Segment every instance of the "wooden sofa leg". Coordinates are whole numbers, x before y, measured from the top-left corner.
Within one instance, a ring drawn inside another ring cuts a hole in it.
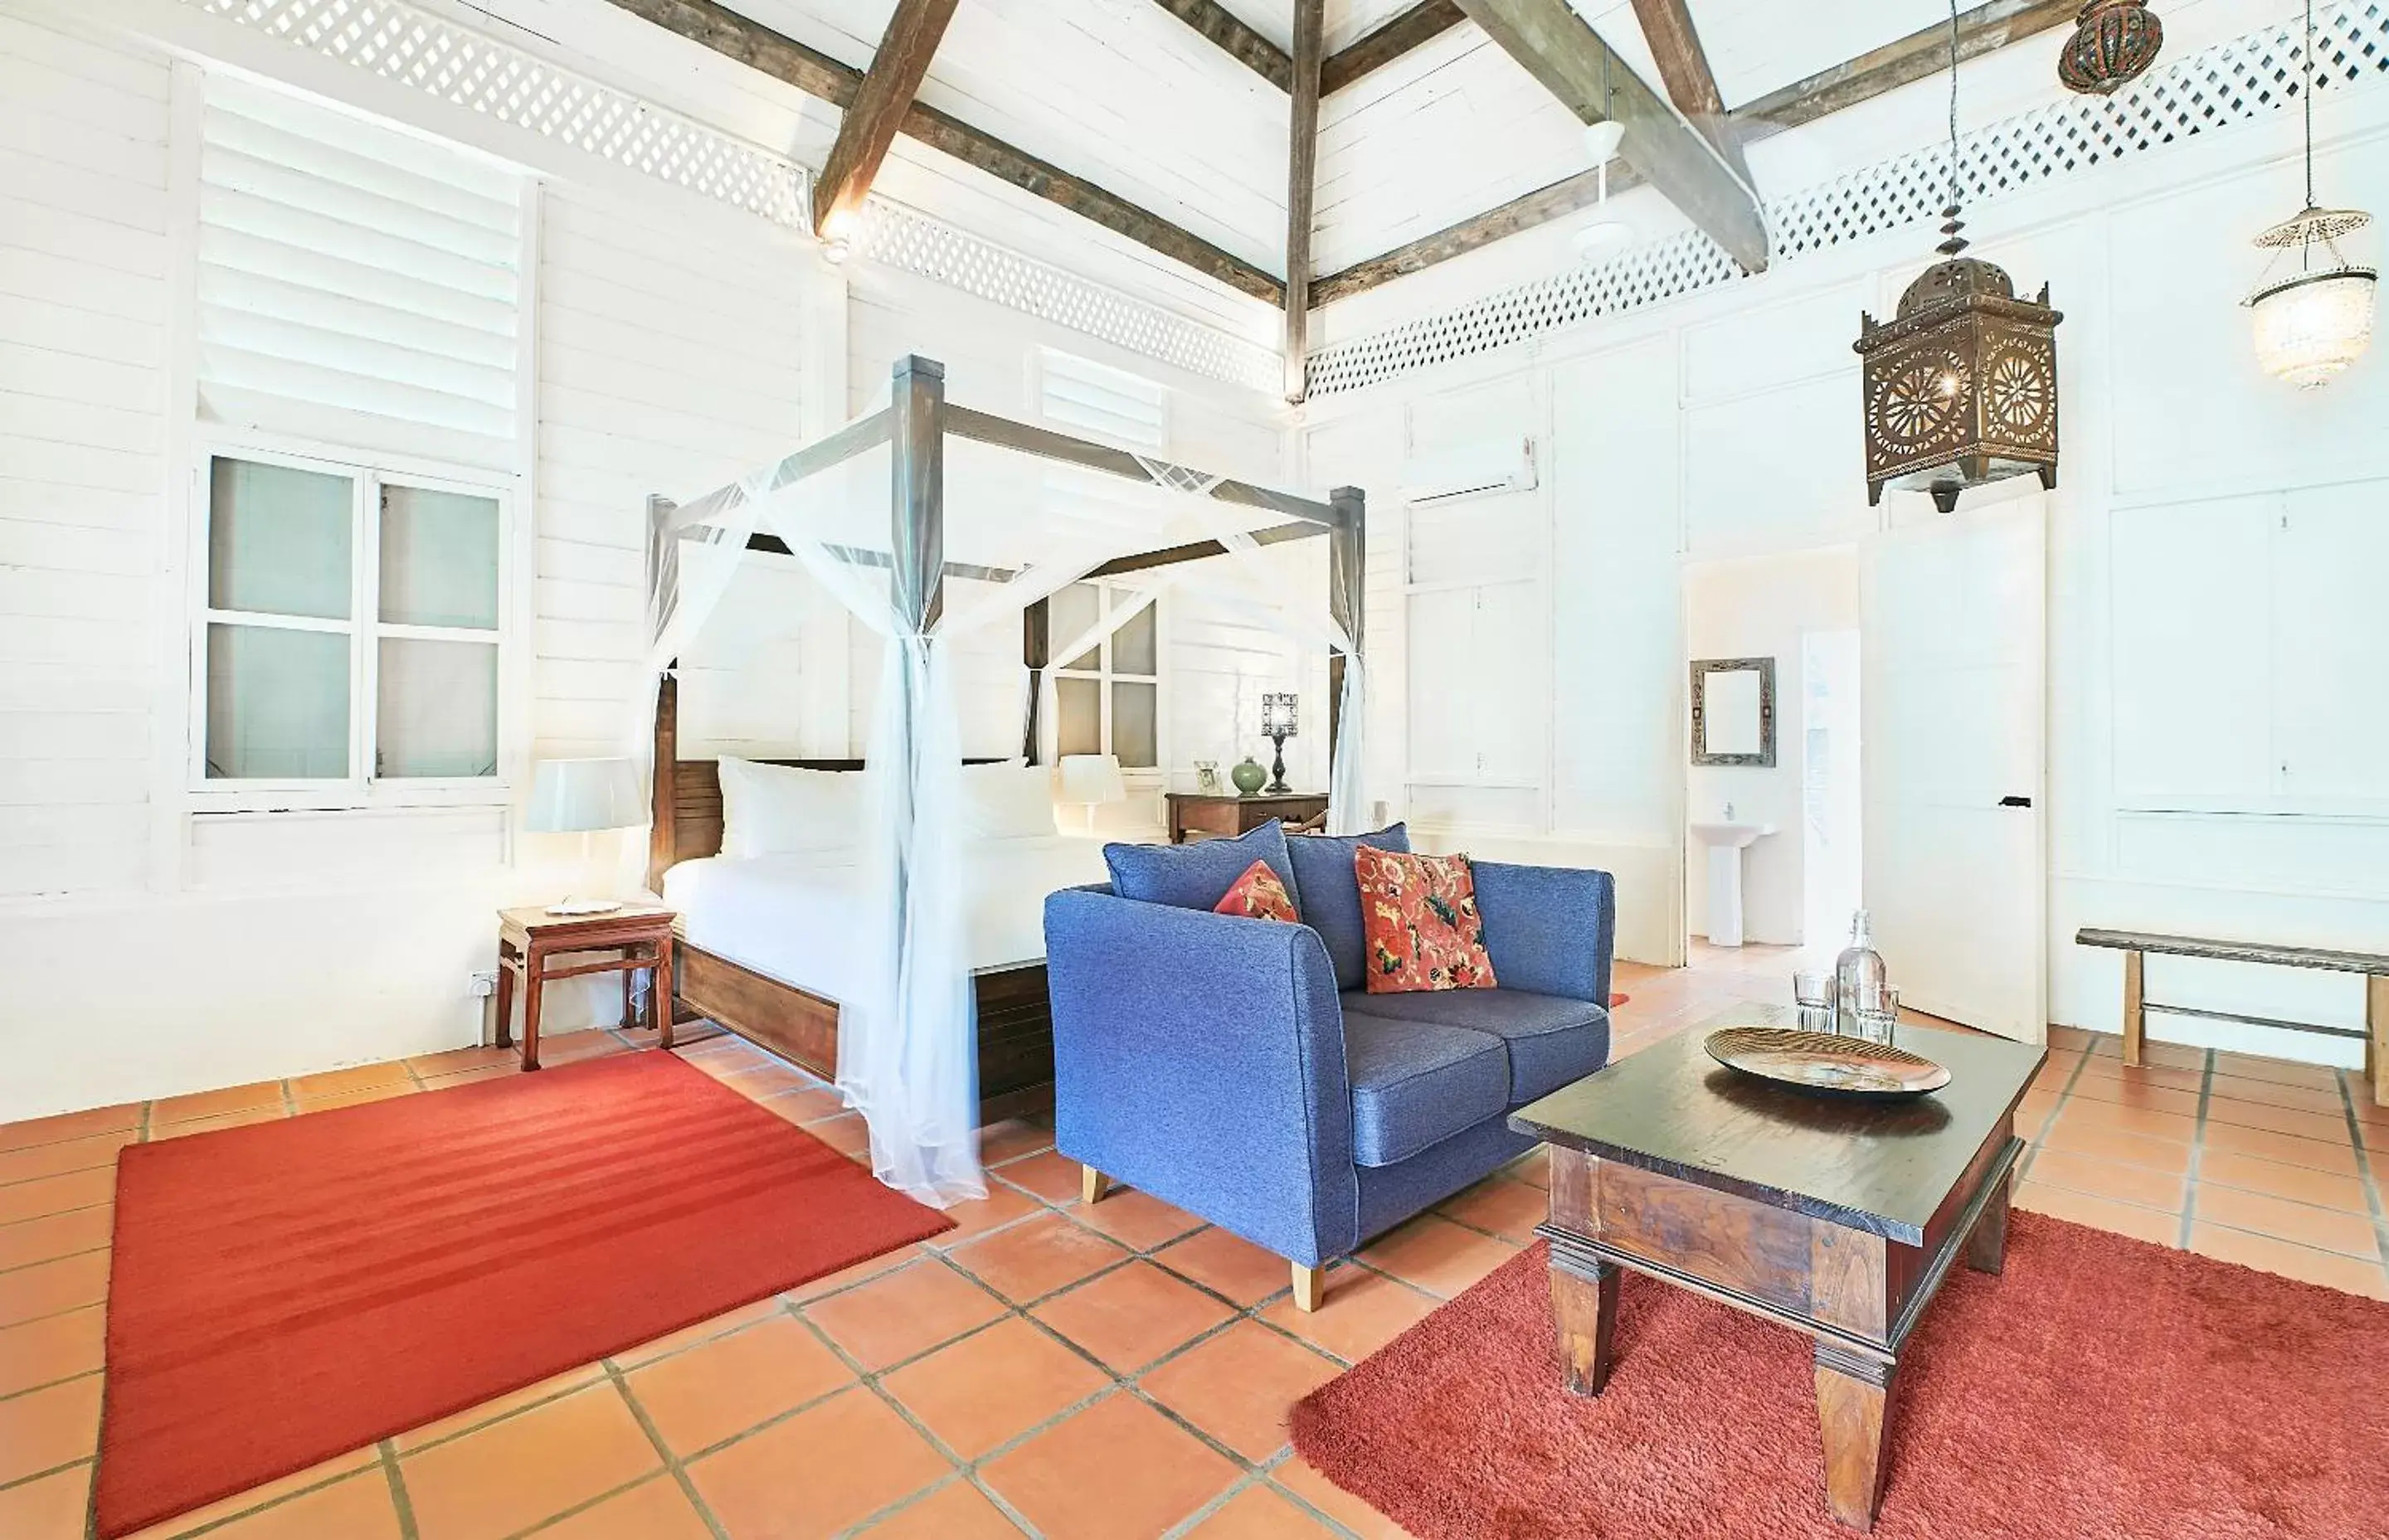
[[[1294,1302],[1298,1311],[1314,1312],[1320,1308],[1325,1291],[1326,1270],[1324,1266],[1308,1266],[1298,1263],[1290,1264]]]
[[[1099,1203],[1107,1195],[1110,1189],[1110,1179],[1094,1166],[1081,1165],[1081,1198],[1084,1203],[1091,1205]]]

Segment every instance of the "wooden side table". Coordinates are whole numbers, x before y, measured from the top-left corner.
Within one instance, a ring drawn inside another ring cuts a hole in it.
[[[1324,814],[1329,799],[1325,794],[1295,793],[1274,795],[1250,795],[1171,793],[1166,795],[1170,843],[1185,843],[1189,835],[1233,837],[1248,832],[1273,818],[1293,825]]]
[[[674,911],[654,905],[627,904],[620,910],[598,915],[560,916],[538,907],[501,910],[496,1002],[498,1048],[512,1047],[512,1000],[518,974],[524,1000],[523,1070],[539,1070],[539,1037],[543,986],[548,981],[616,971],[622,975],[624,1027],[634,1025],[632,975],[640,969],[653,970],[647,1015],[658,1029],[660,1048],[672,1047],[671,1007]],[[550,967],[549,960],[559,956],[618,949],[620,957]]]

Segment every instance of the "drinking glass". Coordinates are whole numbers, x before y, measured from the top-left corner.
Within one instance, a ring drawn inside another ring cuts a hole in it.
[[[1898,1017],[1898,993],[1897,989],[1886,987],[1881,993],[1881,1009],[1858,1012],[1853,1034],[1869,1041],[1894,1047]]]
[[[1834,981],[1832,974],[1818,971],[1796,972],[1793,982],[1799,1027],[1803,1030],[1829,1034],[1834,1031],[1833,1001]]]

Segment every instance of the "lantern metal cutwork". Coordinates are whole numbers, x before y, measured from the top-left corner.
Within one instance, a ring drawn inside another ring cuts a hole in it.
[[[2164,35],[2161,20],[2147,9],[2147,0],[2089,0],[2078,16],[2076,30],[2059,54],[2059,80],[2068,89],[2078,94],[2107,95],[2147,71],[2161,52]]]

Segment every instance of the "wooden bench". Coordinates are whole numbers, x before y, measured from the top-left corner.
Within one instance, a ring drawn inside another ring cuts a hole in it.
[[[2123,1053],[2126,1064],[2142,1063],[2146,1012],[2153,1009],[2178,1015],[2363,1040],[2366,1046],[2364,1072],[2378,1105],[2389,1107],[2389,955],[2259,943],[2247,943],[2156,934],[2083,928],[2076,937],[2077,944],[2124,951]],[[2144,988],[2144,958],[2148,953],[2355,974],[2366,976],[2367,1027],[2360,1030],[2148,1001]]]

